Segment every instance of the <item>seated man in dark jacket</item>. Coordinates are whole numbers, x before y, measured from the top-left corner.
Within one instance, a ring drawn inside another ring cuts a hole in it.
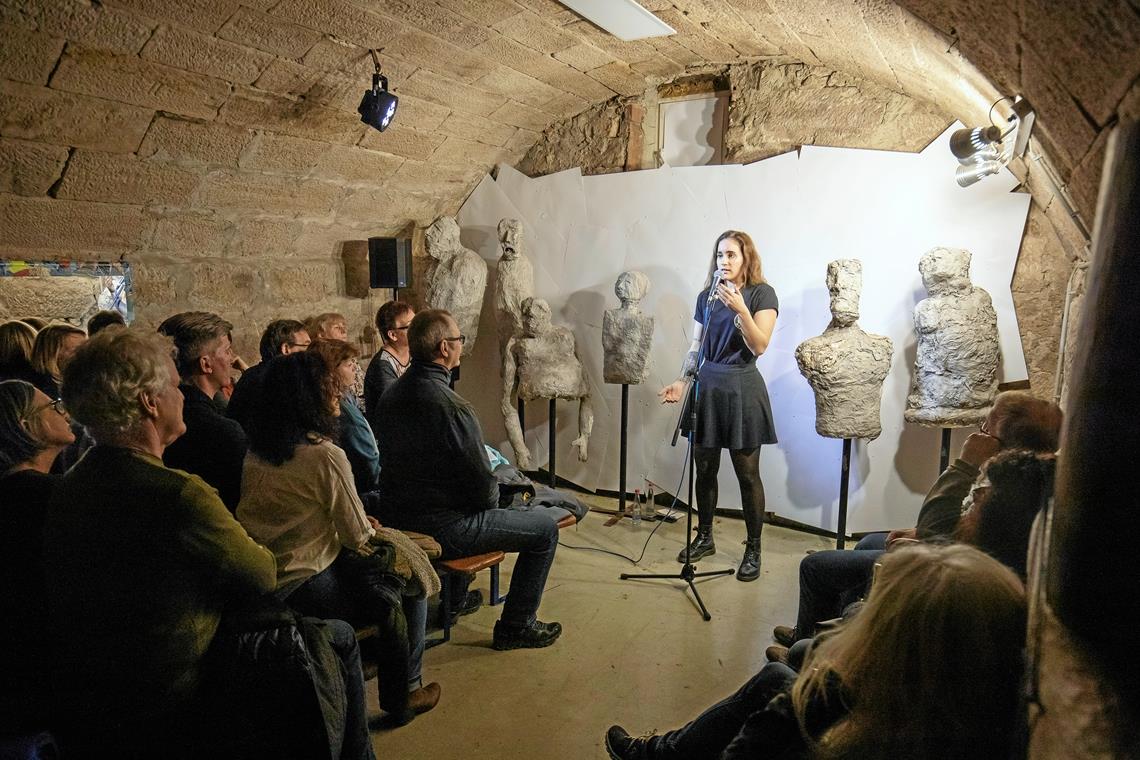
[[[535,648],[551,645],[561,633],[561,624],[540,622],[535,617],[557,546],[557,525],[540,514],[497,509],[500,489],[489,465],[479,422],[471,405],[449,388],[451,370],[459,365],[464,340],[452,315],[440,309],[418,313],[408,328],[412,365],[379,402],[377,435],[381,460],[379,507],[388,526],[431,534],[441,545],[444,559],[497,551],[519,552],[501,619],[494,625],[494,649]]]
[[[217,490],[224,504],[232,512],[236,509],[240,494],[242,467],[248,444],[245,433],[239,424],[225,416],[214,400],[219,391],[232,385],[231,371],[234,359],[230,336],[233,326],[216,314],[205,312],[184,312],[169,317],[160,324],[158,331],[174,340],[177,354],[176,363],[180,377],[180,388],[185,400],[183,411],[186,433],[166,448],[163,459],[166,466],[198,475]]]
[[[253,415],[253,407],[261,397],[260,388],[262,378],[273,358],[308,349],[312,340],[301,322],[293,319],[279,319],[269,323],[261,337],[259,347],[261,362],[245,371],[235,386],[226,409],[226,416],[236,421],[248,432],[249,421]]]

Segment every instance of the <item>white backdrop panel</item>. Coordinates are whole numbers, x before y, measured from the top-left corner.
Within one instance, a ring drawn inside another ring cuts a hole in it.
[[[780,443],[765,449],[760,460],[770,512],[832,531],[836,526],[841,443],[815,434],[813,393],[796,368],[793,351],[802,340],[821,333],[830,318],[824,280],[827,261],[843,257],[861,258],[865,267],[861,325],[868,331],[890,336],[896,345],[890,373],[884,385],[882,437],[873,442],[855,442],[848,525],[852,532],[912,525],[923,495],[937,474],[938,431],[905,424],[901,419],[914,362],[913,307],[925,294],[916,264],[924,252],[938,245],[971,249],[973,282],[989,290],[998,314],[1003,356],[1001,378],[1005,383],[1027,377],[1009,286],[1028,210],[1029,195],[1010,193],[1017,181],[1007,171],[964,190],[952,181],[956,163],[948,150],[949,130],[919,154],[809,147],[749,165],[672,168],[586,177],[574,170],[534,180],[501,165],[498,182],[484,180],[459,213],[464,242],[492,262],[499,254],[493,228],[504,215],[520,218],[536,273],[536,293],[550,302],[556,320],[573,328],[595,395],[596,420],[589,463],[578,464],[569,445],[577,429],[575,405],[558,405],[558,473],[589,489],[617,490],[620,387],[602,384],[601,312],[617,305],[612,283],[624,269],[644,270],[653,283],[642,307],[657,319],[648,381],[630,389],[628,474],[631,490],[647,478],[673,491],[684,463],[684,448],[668,446],[678,409],[658,405],[655,391],[673,379],[689,342],[695,296],[705,282],[715,236],[728,227],[749,231],[761,251],[765,274],[780,296],[781,310],[770,349],[757,362],[770,390]],[[491,357],[493,342],[481,340],[474,356],[465,361],[461,391],[475,402],[491,443],[505,446],[499,403],[498,356]],[[546,409],[527,408],[527,440],[537,463],[546,461]],[[740,508],[739,494],[726,457],[721,471],[720,507]],[[493,335],[493,315],[485,307],[480,334]]]

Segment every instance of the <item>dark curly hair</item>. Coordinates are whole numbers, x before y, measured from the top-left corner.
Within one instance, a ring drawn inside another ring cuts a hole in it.
[[[337,373],[339,366],[344,362],[359,357],[360,353],[359,349],[354,345],[345,341],[325,338],[314,340],[307,351],[320,357],[324,364],[325,372],[321,380],[330,399],[339,399],[346,389],[342,383]]]
[[[323,359],[315,353],[306,351],[276,357],[270,361],[262,381],[262,388],[259,400],[252,412],[248,431],[251,451],[278,467],[291,459],[297,446],[311,442],[317,437],[337,440],[338,421],[328,394],[326,378],[329,374]]]

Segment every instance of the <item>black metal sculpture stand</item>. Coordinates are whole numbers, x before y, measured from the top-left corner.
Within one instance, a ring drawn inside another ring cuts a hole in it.
[[[949,464],[950,458],[951,436],[952,428],[942,428],[939,469],[939,475],[946,470]]]
[[[548,415],[549,419],[548,440],[548,466],[551,488],[556,488],[556,399],[549,399],[549,411]]]
[[[627,434],[628,412],[628,402],[629,384],[622,384],[620,424],[619,501],[619,511],[621,515],[626,515],[627,483]],[[635,509],[639,507],[635,504]]]
[[[852,445],[852,439],[843,439],[843,445],[839,502],[839,509],[836,544],[836,549],[843,550],[845,545],[849,490],[850,464]]]

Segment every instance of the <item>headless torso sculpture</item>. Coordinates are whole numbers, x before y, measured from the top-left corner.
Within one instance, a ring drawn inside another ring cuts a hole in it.
[[[607,310],[604,314],[602,334],[604,357],[604,382],[609,383],[634,385],[643,382],[648,372],[648,356],[654,329],[654,318],[641,312],[638,305],[649,289],[649,278],[642,272],[628,271],[621,274],[615,284],[615,293],[621,301],[621,308]]]
[[[566,327],[552,325],[550,308],[544,300],[528,298],[522,303],[522,328],[520,333],[510,339],[504,352],[503,371],[504,388],[501,407],[508,436],[520,469],[531,469],[531,459],[512,400],[516,382],[518,397],[526,401],[538,399],[579,399],[579,436],[573,442],[580,461],[586,461],[588,442],[593,427],[593,417],[588,380],[577,356],[574,336]]]
[[[819,435],[834,438],[875,440],[881,433],[880,408],[883,383],[889,371],[893,343],[888,337],[865,333],[857,324],[862,283],[862,264],[856,259],[842,259],[828,263],[827,281],[832,319],[823,334],[805,341],[797,347],[795,354],[800,371],[812,387],[816,402],[816,430]]]
[[[458,325],[460,332],[466,336],[465,351],[470,351],[475,344],[488,271],[486,263],[476,252],[463,247],[460,241],[460,229],[454,217],[443,216],[429,227],[426,233],[426,246],[428,254],[435,263],[428,272],[425,299],[431,308],[444,309],[450,312]]]
[[[980,424],[988,414],[997,391],[997,372],[1000,354],[996,315],[989,293],[971,284],[969,277],[970,253],[962,249],[934,248],[921,258],[919,268],[929,296],[918,303],[913,314],[918,342],[914,378],[904,415],[906,421],[933,427],[964,427]]]

